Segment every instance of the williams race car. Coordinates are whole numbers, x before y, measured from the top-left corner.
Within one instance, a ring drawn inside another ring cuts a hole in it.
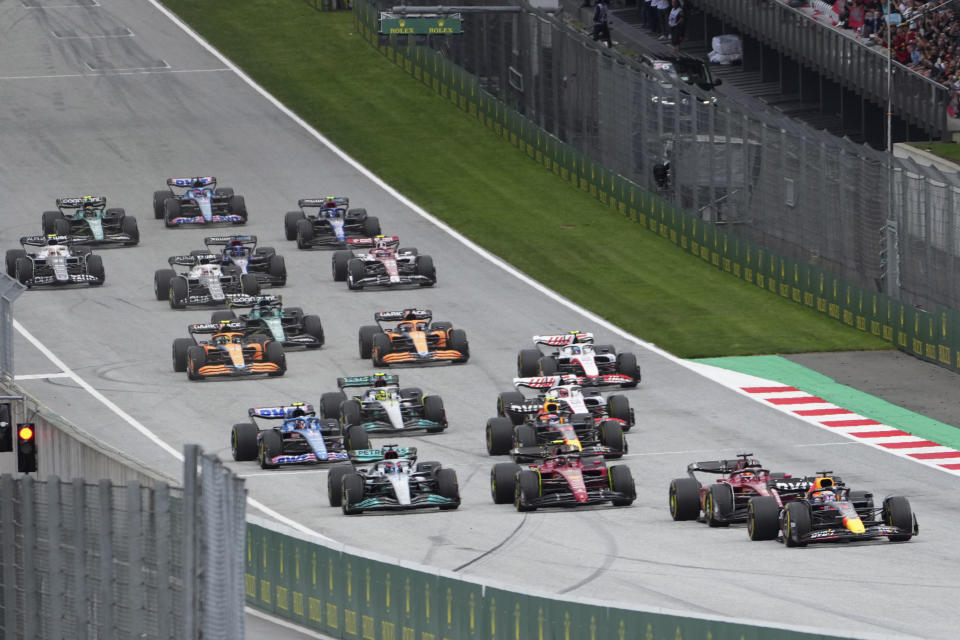
[[[191,178],[171,178],[167,180],[167,190],[154,191],[153,200],[154,215],[156,219],[163,219],[167,227],[176,227],[185,225],[234,224],[246,224],[248,216],[243,196],[235,195],[232,188],[217,188],[217,181],[215,177],[193,177]]]
[[[498,397],[497,408],[497,416],[510,418],[514,425],[522,424],[527,416],[534,415],[541,410],[545,402],[551,401],[557,404],[560,412],[571,414],[590,414],[598,425],[607,420],[615,420],[621,424],[623,431],[628,431],[635,423],[634,412],[627,397],[623,395],[614,395],[604,398],[597,389],[583,389],[580,383],[580,378],[571,374],[526,378],[514,378],[513,383],[515,387],[532,389],[539,392],[536,397],[528,398],[519,391],[501,392]]]
[[[281,344],[271,340],[264,340],[262,336],[246,336],[242,331],[244,326],[239,323],[222,322],[207,324],[195,324],[188,327],[191,338],[174,339],[172,352],[174,372],[187,372],[189,380],[200,380],[210,377],[238,377],[265,374],[272,377],[285,375],[286,367],[285,353]],[[208,341],[196,341],[195,334],[213,334]]]
[[[609,502],[615,506],[630,506],[636,498],[636,489],[630,468],[625,465],[606,466],[602,455],[591,451],[580,451],[565,445],[559,445],[536,463],[526,466],[513,463],[498,463],[491,470],[490,486],[493,500],[496,504],[513,503],[518,511],[533,511],[540,507],[590,505]]]
[[[372,239],[347,239],[347,244],[351,249],[369,247],[369,251],[351,250],[337,251],[332,254],[332,272],[335,281],[346,281],[350,290],[361,289],[369,286],[388,287],[407,285],[432,286],[436,283],[436,274],[432,258],[427,255],[419,255],[415,248],[397,249],[400,239],[396,236],[378,236]]]
[[[574,374],[581,378],[580,385],[587,386],[618,385],[625,388],[634,387],[640,382],[641,374],[635,353],[617,353],[613,345],[594,345],[594,334],[575,331],[566,334],[533,336],[534,345],[544,345],[552,348],[546,356],[538,348],[521,350],[518,355],[518,376],[523,377],[550,376],[558,374]]]
[[[328,477],[328,496],[331,506],[341,506],[344,513],[349,515],[374,510],[403,510],[432,507],[437,507],[441,510],[457,509],[461,503],[456,472],[435,461],[416,463],[416,448],[401,448],[389,444],[381,450],[350,452],[351,460],[356,464],[363,464],[375,458],[381,458],[370,466],[354,469],[346,465],[331,468]]]
[[[485,436],[488,455],[510,454],[517,462],[537,458],[542,445],[562,444],[580,449],[592,449],[606,457],[619,459],[629,450],[621,424],[614,420],[605,420],[598,424],[589,413],[575,414],[562,412],[559,405],[552,401],[546,401],[535,415],[526,415],[526,421],[516,426],[510,418],[497,417],[487,420]]]
[[[450,322],[432,322],[431,310],[405,309],[401,311],[383,311],[375,314],[376,325],[362,326],[359,331],[359,350],[361,359],[372,359],[374,367],[382,367],[394,364],[408,363],[419,364],[438,362],[465,363],[469,357],[469,346],[465,331],[453,328]],[[384,327],[382,323],[398,323],[393,327]]]
[[[751,500],[756,497],[770,497],[778,507],[801,497],[812,485],[810,479],[794,477],[788,474],[777,472],[771,473],[752,457],[753,453],[741,453],[734,459],[695,462],[688,465],[687,470],[688,476],[672,480],[669,489],[669,508],[673,520],[699,520],[713,527],[725,527],[732,523],[746,522],[751,512]],[[722,476],[707,486],[703,486],[697,478],[697,472]]]
[[[261,285],[278,287],[286,285],[287,275],[284,258],[271,247],[257,247],[257,237],[253,235],[230,235],[204,238],[207,249],[206,253],[219,255],[218,262],[225,273],[244,274],[253,274]]]
[[[361,425],[366,431],[395,433],[403,431],[424,430],[430,433],[440,432],[447,428],[447,422],[443,402],[439,395],[425,395],[419,388],[400,388],[399,376],[376,373],[371,376],[360,376],[337,378],[337,385],[340,391],[324,393],[321,397],[320,408],[322,417],[339,419],[344,426]],[[366,387],[363,392],[348,399],[343,389]]]
[[[6,252],[6,272],[28,288],[39,286],[57,286],[77,284],[102,285],[105,280],[105,273],[101,257],[90,252],[89,248],[83,247],[71,248],[68,236],[47,236],[39,235],[19,238],[23,249],[11,249]],[[28,252],[26,247],[39,247],[37,251]]]
[[[243,332],[247,335],[268,338],[280,343],[287,349],[299,346],[314,349],[322,347],[325,340],[323,328],[319,316],[304,314],[302,309],[298,307],[283,308],[281,296],[258,296],[260,297],[236,298],[230,302],[230,309],[213,311],[211,317],[211,323],[218,323],[224,321],[237,322],[243,326]],[[252,307],[248,313],[237,316],[234,308]]]
[[[222,306],[230,302],[247,300],[252,296],[258,296],[260,292],[260,285],[255,275],[224,271],[218,263],[218,257],[213,254],[197,254],[169,257],[168,262],[171,267],[175,266],[188,267],[185,271],[178,272],[172,268],[155,271],[154,285],[155,295],[158,300],[168,300],[171,308],[182,309],[188,306]]]
[[[810,543],[863,540],[885,537],[892,541],[907,541],[920,532],[917,521],[906,497],[892,496],[885,498],[881,507],[874,507],[873,493],[850,490],[837,476],[831,476],[829,471],[818,472],[816,477],[806,479],[809,487],[800,497],[781,505],[772,496],[754,497],[749,502],[749,534],[752,540],[779,539],[789,547],[804,546]]]
[[[59,211],[47,211],[42,214],[42,229],[44,234],[60,236],[68,236],[72,244],[85,244],[102,245],[115,244],[131,246],[139,243],[139,232],[136,217],[125,215],[125,210],[121,208],[106,208],[106,198],[102,196],[84,196],[71,198],[59,198],[56,202]]]
[[[249,421],[233,425],[231,436],[231,448],[234,460],[241,461],[257,460],[263,469],[273,469],[280,466],[311,463],[332,463],[349,461],[348,449],[370,449],[366,432],[359,428],[343,433],[337,421],[317,418],[311,404],[293,403],[285,406],[248,409]],[[281,422],[262,430],[257,423],[256,418]]]
[[[345,197],[302,198],[297,203],[301,210],[287,213],[284,220],[286,240],[296,240],[298,248],[305,249],[322,246],[343,247],[348,238],[370,238],[381,234],[379,219],[368,215],[364,208],[349,209],[349,199]]]

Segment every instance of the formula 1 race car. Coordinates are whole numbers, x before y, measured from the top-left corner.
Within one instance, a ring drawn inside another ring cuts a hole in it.
[[[155,271],[154,288],[157,300],[168,300],[171,308],[182,309],[191,306],[225,305],[229,302],[247,300],[252,296],[258,296],[260,292],[260,285],[255,274],[226,273],[220,266],[216,254],[199,254],[175,256],[168,258],[168,265],[188,267],[188,270],[178,273],[173,268]]]
[[[105,280],[105,272],[101,257],[90,252],[89,248],[79,247],[73,250],[67,236],[47,236],[39,235],[19,238],[23,249],[11,249],[6,252],[6,273],[28,288],[39,286],[57,286],[77,284],[87,284],[91,286],[101,286]],[[40,247],[36,252],[28,252],[26,247]]]
[[[42,214],[42,228],[44,235],[67,236],[72,244],[89,244],[100,245],[115,244],[131,246],[138,244],[140,238],[136,217],[125,215],[125,210],[121,208],[106,208],[106,198],[102,196],[84,196],[71,198],[60,198],[55,201],[59,211],[47,211]]]
[[[337,378],[337,385],[340,391],[324,393],[321,397],[320,408],[322,417],[339,419],[345,428],[352,425],[360,425],[368,432],[385,432],[394,433],[403,431],[424,430],[429,433],[442,432],[448,425],[442,399],[436,395],[426,395],[418,388],[399,388],[399,376],[379,373],[369,376],[360,376]],[[368,387],[362,393],[347,400],[344,388]]]
[[[749,534],[752,540],[781,539],[788,547],[805,546],[809,543],[863,540],[885,537],[894,542],[907,541],[920,532],[917,521],[907,498],[900,496],[885,497],[882,507],[874,507],[873,493],[851,490],[830,471],[822,471],[816,477],[804,479],[809,488],[797,498],[779,505],[773,496],[752,497],[749,504]]]
[[[534,464],[526,466],[513,463],[498,463],[491,470],[490,484],[493,501],[497,504],[513,503],[518,511],[533,511],[540,507],[593,505],[608,502],[616,506],[630,506],[636,498],[636,489],[630,468],[625,465],[614,465],[608,468],[602,455],[591,451],[580,451],[562,444]]]
[[[732,523],[746,522],[749,516],[751,499],[760,496],[771,497],[778,506],[800,498],[813,485],[809,479],[795,478],[788,474],[777,472],[771,473],[752,457],[753,453],[739,453],[736,459],[730,459],[696,462],[689,464],[687,468],[688,477],[671,480],[669,491],[669,506],[673,520],[699,520],[713,527],[725,527]],[[703,486],[694,473],[699,472],[724,476],[707,486]]]
[[[234,299],[230,303],[230,309],[213,311],[211,317],[211,323],[218,323],[224,321],[236,322],[243,326],[243,332],[247,335],[268,338],[280,343],[287,349],[292,347],[303,346],[309,349],[321,348],[325,341],[324,331],[319,316],[305,314],[300,307],[283,308],[281,296],[260,296]],[[237,316],[234,308],[252,307],[248,313]]]
[[[167,190],[154,191],[153,200],[154,215],[156,219],[163,219],[167,228],[185,225],[232,224],[244,224],[249,220],[243,196],[235,195],[233,188],[217,188],[217,181],[215,177],[193,177],[191,178],[167,178]]]
[[[536,345],[545,345],[553,348],[546,356],[538,349],[522,349],[518,355],[518,376],[523,377],[550,376],[558,374],[574,374],[583,379],[579,383],[584,386],[618,385],[625,388],[637,386],[642,378],[635,353],[616,353],[616,349],[611,345],[594,345],[594,334],[572,331],[567,334],[534,336],[533,340]]]
[[[577,414],[563,414],[556,403],[547,401],[536,415],[529,415],[522,424],[514,425],[510,418],[500,417],[490,418],[486,423],[485,436],[488,455],[510,454],[517,462],[540,457],[540,446],[560,443],[580,449],[590,448],[608,458],[620,458],[629,450],[621,424],[614,420],[607,420],[598,424],[589,413]]]
[[[262,469],[273,469],[280,466],[309,463],[349,462],[348,448],[369,449],[369,442],[366,432],[357,428],[347,432],[342,431],[337,420],[323,420],[317,417],[312,405],[296,402],[285,406],[248,409],[249,421],[233,425],[231,436],[231,448],[234,460],[241,461],[258,460]],[[261,429],[255,419],[282,420],[279,425],[272,425],[266,429]]]
[[[460,493],[456,472],[435,461],[416,463],[416,448],[401,448],[394,445],[386,445],[380,450],[350,452],[351,461],[358,465],[379,458],[371,467],[353,469],[346,465],[332,468],[328,475],[328,498],[331,506],[340,506],[346,515],[358,514],[370,510],[403,510],[432,507],[437,507],[441,510],[457,509],[460,504]]]
[[[229,235],[204,238],[207,249],[205,253],[218,255],[218,262],[225,273],[251,274],[256,277],[261,287],[268,286],[280,287],[286,285],[287,275],[284,257],[280,255],[271,247],[257,247],[257,237],[253,235]]]
[[[247,336],[242,333],[243,326],[239,323],[222,322],[215,324],[193,324],[188,327],[191,338],[178,338],[174,340],[172,351],[174,372],[187,372],[189,380],[199,380],[211,377],[239,377],[264,374],[273,377],[285,375],[286,367],[285,353],[281,344],[271,340],[264,340],[262,336]],[[196,341],[195,334],[213,334],[209,341]]]
[[[497,416],[510,418],[514,425],[522,424],[527,416],[536,414],[541,410],[545,402],[551,401],[558,405],[558,411],[565,414],[590,414],[598,425],[607,420],[616,420],[621,424],[623,431],[628,431],[635,423],[635,416],[627,397],[622,395],[614,395],[604,398],[598,390],[581,388],[579,377],[569,374],[562,375],[526,378],[514,378],[513,383],[515,387],[533,389],[539,392],[535,398],[527,398],[519,391],[501,392],[498,397],[497,408]]]
[[[396,236],[378,236],[372,239],[349,239],[345,242],[352,249],[370,246],[369,252],[354,250],[335,251],[332,256],[332,272],[335,281],[346,281],[350,290],[365,288],[369,286],[389,287],[406,285],[433,286],[436,282],[436,274],[432,258],[427,255],[419,255],[415,248],[397,249],[400,239]]]
[[[419,364],[439,362],[465,363],[469,357],[469,346],[465,331],[453,328],[450,322],[432,322],[432,311],[419,309],[405,309],[400,311],[384,311],[376,313],[374,318],[378,325],[362,326],[359,330],[359,350],[361,359],[372,359],[374,367],[382,367],[394,364],[407,363]],[[385,322],[398,323],[395,327],[383,327]]]
[[[286,240],[296,240],[298,248],[305,249],[322,246],[345,246],[347,238],[370,238],[379,235],[381,231],[378,218],[367,215],[366,209],[360,208],[349,209],[349,197],[326,197],[324,198],[309,198],[297,200],[300,211],[289,212],[285,215],[284,224]]]

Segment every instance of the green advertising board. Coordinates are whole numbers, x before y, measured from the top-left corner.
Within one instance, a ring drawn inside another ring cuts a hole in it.
[[[383,35],[457,35],[463,33],[461,15],[457,14],[446,16],[397,16],[393,14],[381,14],[379,33]]]

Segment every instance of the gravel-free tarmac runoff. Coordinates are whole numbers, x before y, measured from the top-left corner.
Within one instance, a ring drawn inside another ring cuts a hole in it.
[[[14,249],[20,236],[39,233],[40,214],[59,196],[101,194],[139,219],[142,241],[136,248],[102,250],[107,276],[104,287],[28,291],[16,301],[16,371],[24,388],[91,434],[174,477],[181,472],[175,453],[191,442],[230,461],[229,426],[245,419],[247,407],[300,400],[317,403],[339,376],[372,373],[371,363],[357,357],[357,328],[378,310],[420,306],[468,331],[472,356],[466,365],[397,369],[403,384],[443,395],[451,427],[443,434],[394,438],[457,470],[464,505],[457,511],[347,517],[326,504],[326,473],[321,466],[262,472],[255,463],[228,463],[246,482],[251,498],[303,527],[357,547],[502,583],[641,606],[823,628],[833,633],[956,638],[959,562],[955,541],[957,476],[867,447],[778,412],[691,371],[675,358],[624,334],[537,288],[439,227],[329,148],[147,0],[100,0],[100,4],[38,1],[0,4],[0,24],[10,25],[0,43],[1,245]],[[638,353],[644,378],[638,389],[627,392],[640,423],[630,433],[628,463],[638,484],[638,500],[631,506],[517,513],[511,506],[491,503],[483,429],[499,391],[509,390],[518,348],[529,346],[530,335],[574,330],[593,331],[601,342]],[[201,247],[204,235],[249,232],[285,256],[290,277],[283,301],[322,316],[328,344],[321,351],[288,353],[288,374],[281,378],[196,382],[172,371],[169,349],[190,323],[208,320],[210,311],[175,311],[153,297],[153,274],[170,256]],[[673,523],[667,508],[667,486],[691,461],[729,457],[746,448],[771,467],[803,475],[830,468],[855,487],[910,497],[922,534],[905,545],[879,542],[786,549],[777,542],[751,543],[742,525],[713,531],[696,522]],[[283,237],[282,216],[301,197],[343,194],[381,219],[384,231],[435,257],[439,286],[401,291],[353,292],[331,278],[329,252],[299,251]],[[890,393],[895,400],[957,425],[952,389],[925,398],[933,383],[901,397],[897,392],[918,380],[917,367],[936,379],[945,373],[898,354],[793,357],[799,362],[867,391]],[[168,229],[152,217],[151,195],[170,176],[214,175],[246,198],[251,224],[234,230]],[[127,414],[122,418],[83,388],[81,379]]]

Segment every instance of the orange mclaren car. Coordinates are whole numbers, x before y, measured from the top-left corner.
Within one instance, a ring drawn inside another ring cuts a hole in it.
[[[406,309],[401,311],[383,311],[375,314],[376,325],[362,326],[359,331],[359,349],[361,358],[372,359],[375,368],[396,364],[417,364],[439,362],[465,363],[469,357],[469,344],[464,330],[453,328],[450,322],[432,322],[431,310]],[[383,323],[396,323],[386,328]]]
[[[282,376],[286,369],[285,355],[281,343],[270,340],[264,340],[262,336],[246,336],[240,331],[236,331],[230,323],[224,323],[221,327],[221,332],[213,334],[209,341],[196,342],[193,338],[183,338],[175,340],[173,347],[174,371],[186,371],[190,380],[199,380],[209,377],[234,377],[265,374],[271,376]],[[204,332],[194,329],[211,325],[193,325],[190,334]]]

